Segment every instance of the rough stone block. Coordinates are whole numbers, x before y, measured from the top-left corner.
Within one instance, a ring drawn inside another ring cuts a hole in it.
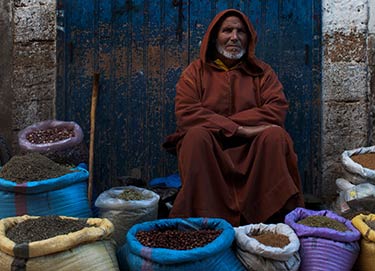
[[[54,100],[46,100],[40,101],[34,100],[26,101],[22,103],[14,102],[14,109],[13,130],[21,130],[28,126],[37,122],[53,118],[54,114]]]
[[[328,32],[342,31],[349,32],[355,31],[362,32],[367,32],[368,10],[368,4],[366,0],[346,1],[329,1],[327,0],[322,2],[322,19],[323,33]]]
[[[334,63],[323,65],[322,83],[324,87],[323,98],[324,101],[357,101],[366,97],[368,88],[367,89],[368,81],[368,70],[367,72],[368,67],[364,64],[360,64]]]
[[[367,134],[368,116],[369,113],[367,104],[365,100],[353,102],[330,102],[324,103],[323,108],[323,119],[322,132],[327,134],[331,133],[342,136],[348,135],[349,137],[359,132],[365,135]]]
[[[325,62],[361,62],[365,63],[367,59],[366,54],[367,45],[366,44],[366,33],[353,32],[346,34],[342,32],[336,32],[332,34],[325,34],[323,42],[324,46],[324,52]]]
[[[14,31],[14,38],[15,42],[22,42],[48,40],[55,40],[56,35],[55,12],[55,6],[51,4],[44,6],[18,7],[14,9],[14,22],[15,26]]]
[[[25,7],[39,5],[37,6],[42,6],[50,4],[52,4],[56,1],[50,0],[14,0],[14,6],[17,7]]]

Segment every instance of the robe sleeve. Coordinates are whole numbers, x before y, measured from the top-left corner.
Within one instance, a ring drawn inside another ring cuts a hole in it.
[[[216,113],[202,106],[200,98],[201,96],[201,87],[199,71],[197,68],[191,67],[183,72],[176,86],[175,110],[177,125],[181,131],[185,131],[192,127],[199,126],[207,128],[215,132],[222,132],[224,135],[229,136],[234,135],[239,125],[234,121],[225,116]]]
[[[279,125],[283,128],[286,117],[287,112],[289,105],[287,100],[283,91],[283,87],[277,76],[273,70],[269,66],[264,75],[260,79],[260,93],[258,94],[260,98],[260,105],[257,107],[241,111],[234,114],[229,117],[232,120],[238,124],[244,126],[252,126],[272,124]]]

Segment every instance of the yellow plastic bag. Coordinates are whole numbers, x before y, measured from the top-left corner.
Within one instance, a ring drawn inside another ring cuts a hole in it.
[[[361,271],[370,271],[374,270],[374,260],[373,258],[375,254],[375,231],[370,228],[366,223],[366,221],[375,221],[375,214],[365,215],[361,214],[356,216],[352,220],[352,224],[359,230],[361,234],[360,247],[360,252],[356,262],[354,270]]]
[[[16,244],[6,236],[6,231],[17,224],[30,219],[38,218],[38,216],[25,216],[11,217],[0,220],[0,262],[1,270],[8,270],[45,271],[52,270],[67,271],[76,270],[87,271],[92,270],[115,271],[119,270],[115,252],[115,243],[111,238],[114,228],[112,223],[107,219],[89,218],[86,223],[92,226],[78,231],[35,242],[20,244]],[[78,218],[59,216],[63,219],[76,219]]]

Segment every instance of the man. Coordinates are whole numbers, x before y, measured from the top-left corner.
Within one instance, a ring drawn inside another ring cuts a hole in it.
[[[283,87],[271,67],[255,57],[255,50],[257,35],[249,19],[240,11],[229,9],[218,14],[210,24],[201,44],[200,58],[191,63],[183,72],[176,86],[175,109],[177,124],[177,131],[168,137],[164,145],[167,150],[176,152],[177,156],[182,186],[174,202],[170,217],[222,217],[235,226],[253,223],[282,222],[285,214],[297,207],[304,207],[300,178],[297,167],[297,159],[291,138],[283,128],[288,108],[288,103],[283,92]]]

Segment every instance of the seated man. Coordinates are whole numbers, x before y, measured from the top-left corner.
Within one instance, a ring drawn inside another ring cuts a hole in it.
[[[229,9],[218,14],[210,24],[201,44],[199,59],[192,62],[183,72],[176,86],[175,109],[177,124],[177,131],[167,137],[164,147],[168,150],[177,153],[178,163],[182,186],[174,202],[170,217],[215,217],[224,218],[234,226],[264,222],[282,222],[285,214],[295,208],[304,206],[300,178],[297,166],[297,157],[293,148],[293,143],[284,126],[288,105],[282,86],[277,76],[270,66],[255,57],[255,50],[257,35],[249,19],[240,11]]]

